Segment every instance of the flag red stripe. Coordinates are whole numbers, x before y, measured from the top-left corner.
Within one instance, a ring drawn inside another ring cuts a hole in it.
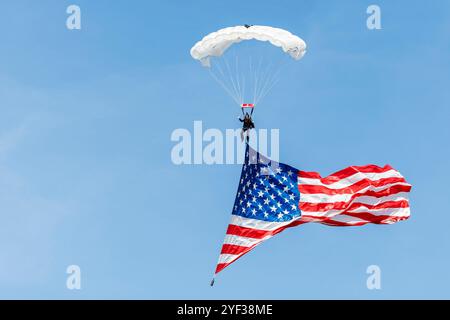
[[[233,254],[238,255],[236,259],[228,263],[221,263],[217,264],[215,273],[216,274],[235,261],[244,255],[262,242],[263,240],[249,247],[225,244],[222,247],[221,254]],[[229,225],[227,233],[228,234],[241,235],[247,233],[247,235],[250,229],[256,232],[261,230],[252,229],[250,228],[235,226],[237,225]],[[297,226],[306,223],[305,221],[295,220],[287,225],[281,227],[272,231],[262,231],[266,234],[272,236],[288,228]],[[228,233],[231,226],[234,227],[230,229],[235,233]]]
[[[373,205],[361,203],[353,203],[349,206],[347,210],[354,210],[361,207],[364,207],[370,210],[384,209],[395,208],[408,208],[410,203],[406,200],[400,200],[398,201],[387,201],[379,204]]]
[[[372,215],[369,213],[364,213],[363,215],[359,215],[359,213],[347,213],[346,211],[345,215],[352,216],[365,221],[361,221],[349,223],[332,219],[335,217],[320,217],[316,216],[304,215],[302,217],[304,223],[313,222],[317,222],[325,224],[331,224],[335,226],[360,226],[368,223],[381,224],[391,224],[391,223],[409,219],[409,216],[392,216],[386,215],[380,216]]]
[[[345,210],[343,209],[352,210],[363,207],[374,210],[378,209],[397,208],[405,208],[409,207],[409,202],[406,200],[401,200],[397,201],[388,201],[373,205],[357,202],[349,204],[348,202],[324,203],[314,203],[300,202],[300,210],[304,212],[325,212],[331,210]]]
[[[267,231],[250,228],[246,227],[242,227],[237,225],[230,224],[227,229],[226,234],[258,239],[261,239],[272,234],[273,231]]]
[[[352,224],[339,221],[331,220],[327,220],[321,223],[331,226],[345,227],[354,226],[362,226],[369,223],[369,222],[364,221],[352,223]]]
[[[218,264],[217,264],[215,272],[216,274],[223,270],[226,267],[231,263],[220,263]]]
[[[330,184],[346,178],[355,174],[359,172],[366,173],[381,173],[394,169],[388,165],[381,167],[374,165],[368,165],[366,166],[352,166],[332,174],[324,178],[322,178],[320,174],[316,172],[312,172],[300,171],[298,172],[298,176],[302,178],[320,179],[323,184]]]
[[[365,220],[371,223],[378,224],[382,224],[384,220],[389,220],[395,217],[401,219],[401,220],[405,220],[409,218],[409,216],[400,216],[380,215],[374,215],[368,212],[360,212],[356,213],[348,212],[344,212],[343,214]]]
[[[412,189],[410,185],[395,185],[380,191],[375,191],[369,190],[365,192],[361,193],[354,194],[349,200],[345,202],[323,203],[314,203],[304,202],[300,201],[300,207],[301,211],[325,211],[333,209],[340,209],[344,208],[352,202],[357,198],[367,196],[378,198],[386,197],[387,196],[402,192],[408,192]],[[315,210],[311,210],[311,208],[319,208],[322,207],[322,210]],[[326,205],[327,210],[323,210]]]
[[[229,244],[225,244],[222,246],[221,253],[222,254],[230,254],[237,255],[243,253],[249,249],[247,248],[252,248],[243,246]]]
[[[334,189],[323,186],[315,185],[299,184],[298,188],[299,188],[300,193],[309,194],[324,194],[328,195],[357,193],[363,189],[371,186],[374,187],[379,187],[390,184],[397,183],[406,183],[405,178],[392,177],[394,178],[385,178],[373,181],[368,179],[363,179],[355,183],[348,187],[338,189]]]
[[[380,167],[373,165],[365,166],[352,166],[322,178],[319,173],[313,172],[298,171],[297,176],[299,177],[298,188],[300,195],[299,209],[301,210],[301,217],[285,225],[281,224],[276,230],[263,230],[255,228],[266,228],[265,224],[244,222],[238,219],[233,220],[229,225],[226,234],[243,238],[226,237],[228,239],[236,239],[223,244],[220,257],[216,269],[216,274],[254,248],[265,240],[288,228],[311,222],[315,222],[333,226],[345,227],[352,226],[361,226],[369,223],[378,224],[390,224],[409,218],[409,205],[407,194],[412,188],[401,175],[390,166]]]
[[[304,223],[297,220],[294,220],[288,224],[278,228],[271,231],[267,231],[258,229],[249,228],[231,224],[228,226],[226,234],[251,238],[258,239],[262,239],[269,236],[272,236],[282,231],[287,228],[295,226]]]

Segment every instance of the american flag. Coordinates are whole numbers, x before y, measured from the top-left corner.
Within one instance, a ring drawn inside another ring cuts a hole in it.
[[[399,172],[388,165],[380,167],[374,165],[352,166],[322,178],[318,173],[301,171],[288,165],[272,161],[251,148],[247,145],[245,159],[235,202],[233,208],[231,221],[228,227],[215,272],[216,274],[261,243],[288,228],[311,222],[315,222],[333,226],[361,226],[369,223],[380,224],[390,224],[407,219],[410,215],[408,196],[411,187]]]

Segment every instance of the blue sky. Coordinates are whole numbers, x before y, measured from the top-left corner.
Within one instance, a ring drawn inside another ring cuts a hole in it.
[[[450,298],[450,210],[448,185],[450,73],[450,4],[446,1],[419,2],[403,1],[375,1],[381,7],[382,30],[369,31],[366,27],[368,1],[226,1],[216,4],[210,1],[14,1],[0,4],[0,189],[0,298],[154,298],[206,299],[225,298],[285,299],[318,298]],[[213,80],[189,55],[189,48],[204,35],[219,28],[246,23],[279,26],[301,36],[308,44],[308,53],[271,93],[254,116],[260,128],[280,128],[280,160],[299,169],[317,171],[326,175],[350,165],[391,163],[412,183],[410,220],[390,226],[367,226],[359,228],[334,228],[318,225],[306,225],[286,231],[260,246],[221,273],[214,288],[208,287],[230,216],[241,167],[237,165],[174,166],[170,158],[172,130],[179,128],[192,129],[194,120],[202,120],[205,128],[236,128],[238,109]],[[82,9],[82,31],[69,31],[65,26],[67,5],[75,3]],[[82,290],[67,290],[65,268],[73,263],[82,267]],[[366,266],[378,264],[382,271],[382,290],[369,291],[366,287]]]

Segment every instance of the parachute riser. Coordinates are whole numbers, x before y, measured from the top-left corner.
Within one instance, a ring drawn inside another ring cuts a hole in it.
[[[253,115],[254,110],[255,106],[253,103],[244,103],[239,106],[241,106],[242,114],[245,115],[244,109],[251,109],[250,114],[251,115]]]

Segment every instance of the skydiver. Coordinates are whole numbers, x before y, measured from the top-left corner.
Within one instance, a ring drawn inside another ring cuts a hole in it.
[[[238,118],[241,123],[242,121],[243,125],[241,132],[241,140],[244,141],[244,134],[246,137],[247,143],[249,140],[249,134],[250,130],[255,128],[255,126],[250,114],[247,111],[244,116],[244,119]]]

